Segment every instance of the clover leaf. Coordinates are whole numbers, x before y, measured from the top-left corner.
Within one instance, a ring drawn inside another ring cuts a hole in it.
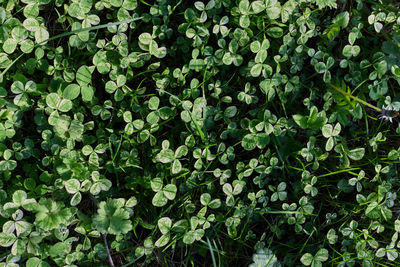
[[[318,251],[314,256],[312,254],[308,253],[304,254],[301,258],[300,260],[304,265],[309,266],[322,266],[322,262],[324,262],[328,259],[329,255],[328,250],[327,250],[323,248],[319,250]]]
[[[36,216],[35,223],[41,228],[48,231],[58,228],[62,225],[66,225],[73,217],[77,209],[71,208],[65,208],[64,203],[54,201],[50,199],[45,198],[41,198],[38,203],[34,210],[36,212]]]
[[[152,200],[152,204],[157,207],[161,207],[166,205],[169,199],[170,200],[174,200],[177,192],[177,187],[173,184],[168,184],[164,186],[162,180],[159,178],[154,178],[151,182],[151,187],[156,193],[153,198]]]
[[[132,228],[132,224],[130,220],[130,216],[128,211],[124,207],[123,203],[116,199],[107,199],[107,201],[103,201],[99,203],[99,207],[96,214],[93,218],[93,226],[100,232],[104,234],[108,234],[107,233],[116,235],[129,232]]]

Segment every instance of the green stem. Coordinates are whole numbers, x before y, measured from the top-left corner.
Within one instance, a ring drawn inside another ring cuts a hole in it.
[[[354,96],[349,93],[344,91],[338,87],[334,85],[331,83],[328,84],[328,85],[337,91],[343,94],[344,95],[349,97],[371,108],[376,110],[376,111],[380,112],[383,110],[379,108],[359,98]]]

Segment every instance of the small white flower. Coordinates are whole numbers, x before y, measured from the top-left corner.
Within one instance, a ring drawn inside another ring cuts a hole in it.
[[[392,107],[389,105],[385,106],[387,107],[383,106],[382,107],[381,113],[379,116],[378,115],[379,119],[389,120],[392,124],[393,120],[392,122],[393,117],[391,116],[392,112]]]

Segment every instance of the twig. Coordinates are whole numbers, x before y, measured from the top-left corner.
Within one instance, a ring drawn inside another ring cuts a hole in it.
[[[110,251],[108,245],[106,237],[106,234],[102,234],[103,236],[103,238],[105,245],[106,250],[108,257],[109,262],[111,267],[115,267],[114,262],[113,264],[113,259],[112,259]]]

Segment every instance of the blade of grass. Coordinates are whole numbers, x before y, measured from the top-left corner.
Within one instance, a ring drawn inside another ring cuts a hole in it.
[[[209,238],[207,236],[207,240],[208,246],[210,251],[213,264],[214,267],[218,267],[217,266],[214,254],[213,249],[210,242]]]
[[[371,108],[376,110],[376,111],[380,112],[383,110],[379,108],[359,98],[354,96],[349,93],[344,91],[338,87],[334,85],[331,83],[327,84],[334,89],[342,94],[351,98],[359,102],[360,103],[365,105]]]
[[[354,170],[358,170],[361,168],[353,168],[349,169],[346,169],[333,172],[329,172],[331,173],[324,174],[317,176],[319,178],[333,175],[345,172],[350,172]]]
[[[125,264],[120,267],[124,267],[133,266],[134,263],[142,257],[143,256],[139,256],[139,257],[134,259],[134,260],[131,261],[126,264]]]
[[[216,243],[214,239],[213,238],[213,243],[215,248],[217,252],[218,260],[218,266],[220,267],[221,265],[221,261],[220,254],[223,254],[221,253],[220,252]]]

